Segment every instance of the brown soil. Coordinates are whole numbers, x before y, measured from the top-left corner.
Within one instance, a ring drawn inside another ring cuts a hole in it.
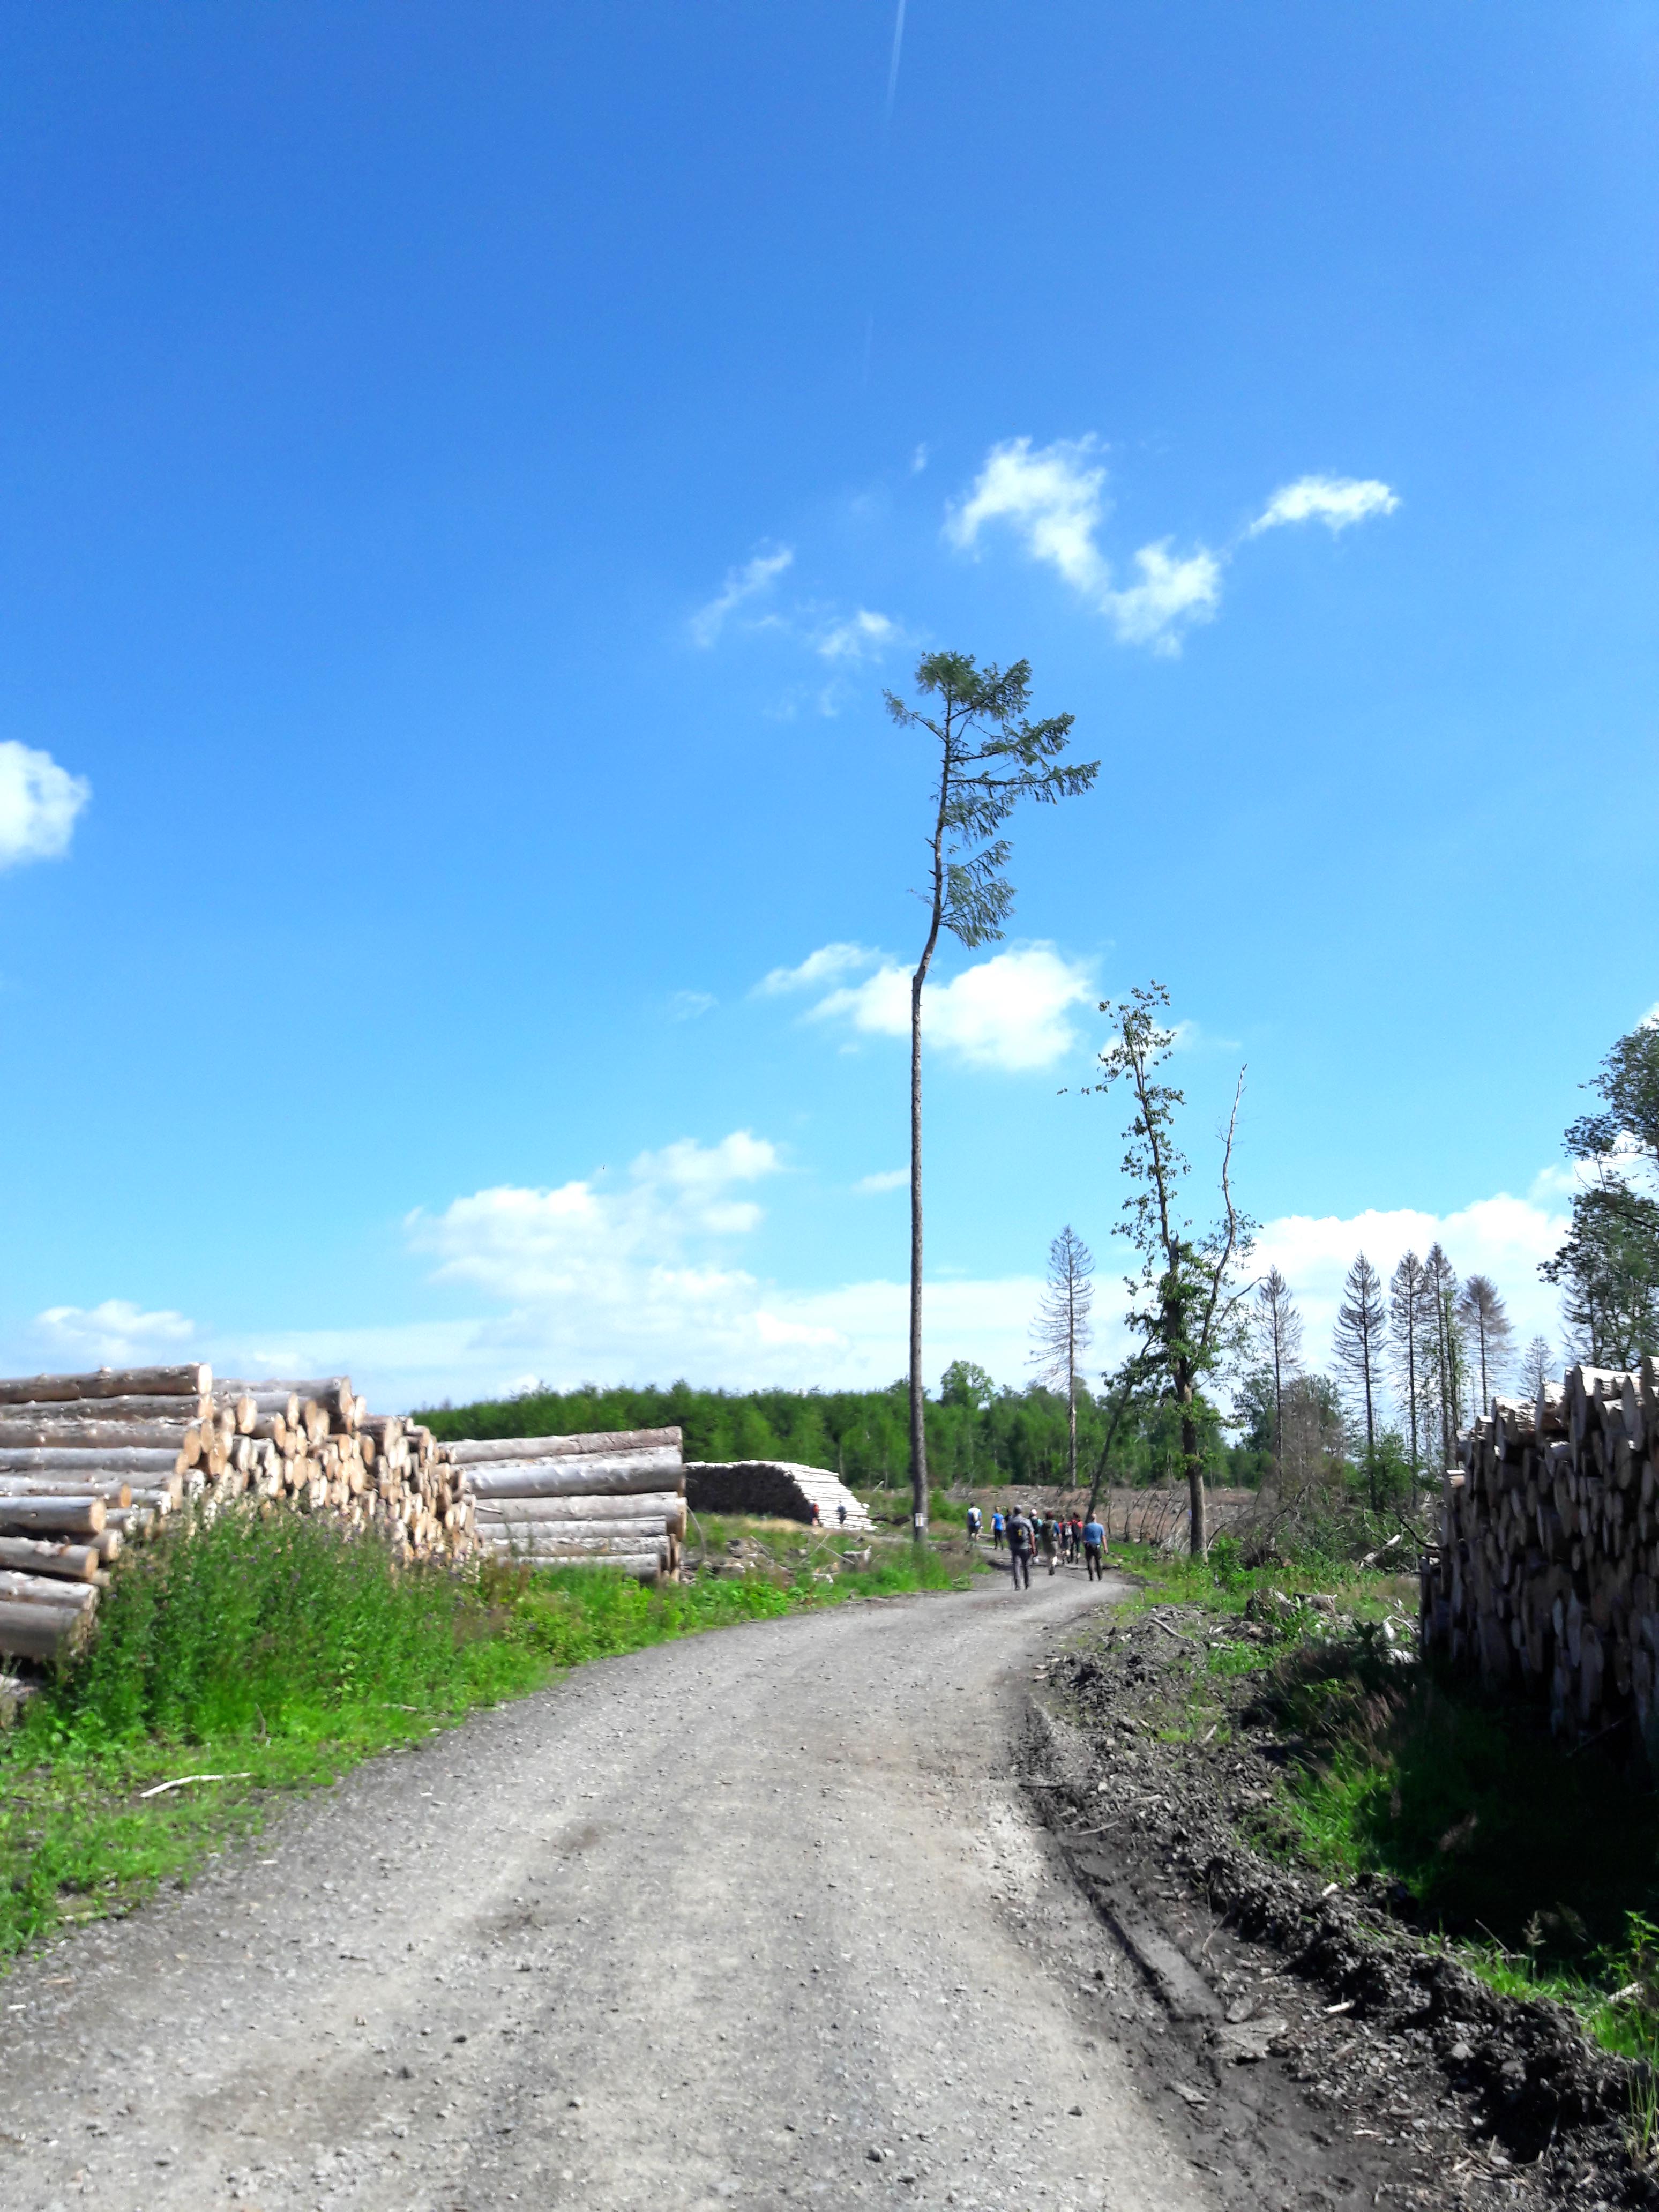
[[[1390,1917],[1387,1885],[1370,1880],[1340,1887],[1253,1850],[1242,1831],[1263,1808],[1288,1748],[1251,1714],[1250,1678],[1206,1677],[1206,1703],[1231,1703],[1225,1747],[1160,1740],[1186,1705],[1185,1658],[1210,1638],[1236,1642],[1250,1629],[1173,1612],[1113,1615],[1076,1633],[1039,1674],[1031,1707],[1031,1795],[1100,1915],[1139,1966],[1159,2014],[1142,2041],[1142,2061],[1212,2148],[1212,2167],[1233,2202],[1488,2205],[1524,2199],[1540,2207],[1659,2204],[1659,2186],[1627,2149],[1632,2069],[1588,2044],[1571,2016],[1551,2002],[1508,2000]]]

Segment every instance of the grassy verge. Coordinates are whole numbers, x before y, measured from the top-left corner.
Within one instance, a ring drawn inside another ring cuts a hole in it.
[[[1146,1580],[1132,1605],[1187,1605],[1239,1626],[1239,1640],[1212,1640],[1193,1662],[1187,1705],[1166,1733],[1228,1742],[1230,1717],[1269,1730],[1285,1749],[1271,1805],[1250,1818],[1250,1841],[1334,1877],[1380,1876],[1401,1915],[1507,1995],[1547,1995],[1567,2005],[1604,2047],[1659,2063],[1659,1802],[1650,1775],[1595,1750],[1562,1751],[1537,1707],[1486,1695],[1474,1680],[1400,1661],[1381,1630],[1416,1594],[1408,1583],[1321,1561],[1243,1571],[1219,1544],[1212,1563],[1120,1553]]]
[[[702,1631],[863,1597],[962,1586],[959,1569],[932,1552],[917,1559],[908,1544],[878,1549],[867,1568],[839,1571],[829,1583],[775,1547],[753,1571],[656,1589],[599,1571],[486,1566],[474,1578],[392,1568],[388,1554],[368,1540],[344,1541],[325,1520],[224,1514],[210,1526],[184,1526],[120,1562],[93,1644],[0,1738],[0,1958],[14,1954],[63,1926],[129,1910],[165,1880],[180,1880],[228,1843],[257,1831],[284,1795],[331,1783],[362,1758],[424,1738],[475,1708],[540,1688],[562,1669]],[[228,1777],[143,1796],[155,1784],[199,1775]],[[719,1523],[721,1547],[749,1524]]]

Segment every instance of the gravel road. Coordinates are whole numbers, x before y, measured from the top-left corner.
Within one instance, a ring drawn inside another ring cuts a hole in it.
[[[62,1942],[0,1984],[0,2203],[16,2212],[89,2198],[118,2212],[240,2205],[477,2212],[514,2204],[609,2209],[896,2203],[1007,2208],[1212,2206],[1209,2183],[1148,2101],[1118,2027],[1145,1999],[1089,1907],[1063,1880],[1013,1781],[1021,1698],[1035,1657],[1103,1594],[1068,1573],[1016,1596],[1001,1578],[965,1595],[865,1604],[708,1635],[582,1669],[556,1687],[367,1766],[149,1910]]]

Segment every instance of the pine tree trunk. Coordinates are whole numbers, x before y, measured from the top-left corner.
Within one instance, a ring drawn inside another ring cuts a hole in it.
[[[922,1365],[922,1304],[923,1218],[921,1168],[921,996],[925,970],[919,966],[912,982],[911,1120],[911,1232],[909,1330],[909,1435],[913,1501],[913,1534],[918,1544],[925,1540],[928,1506],[925,1420],[925,1385]]]
[[[1193,1384],[1185,1382],[1180,1390],[1182,1453],[1186,1462],[1189,1495],[1190,1551],[1194,1557],[1203,1558],[1207,1549],[1206,1504],[1196,1422],[1193,1410]]]

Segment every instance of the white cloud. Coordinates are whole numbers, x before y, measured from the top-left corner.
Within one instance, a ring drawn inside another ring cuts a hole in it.
[[[1039,943],[1013,948],[965,969],[945,982],[929,981],[923,996],[924,1038],[972,1066],[1023,1072],[1051,1067],[1081,1041],[1068,1017],[1071,1009],[1096,997],[1089,967],[1064,958],[1050,945]],[[865,981],[833,990],[810,1010],[810,1018],[847,1022],[860,1034],[902,1037],[909,1034],[911,971],[886,957]]]
[[[92,794],[89,782],[64,770],[47,753],[9,740],[0,741],[0,869],[27,861],[59,858],[68,851],[76,820]]]
[[[1178,653],[1182,625],[1211,617],[1218,602],[1221,566],[1218,557],[1201,546],[1185,557],[1170,554],[1168,539],[1141,548],[1134,556],[1140,580],[1121,590],[1114,586],[1112,568],[1099,547],[1098,534],[1107,511],[1105,474],[1098,439],[1090,435],[1034,450],[1029,437],[1016,438],[993,447],[969,495],[946,513],[945,537],[962,550],[973,550],[985,525],[1005,521],[1021,539],[1030,557],[1052,566],[1070,586],[1106,615],[1123,642],[1150,645],[1164,654]]]
[[[720,593],[692,617],[688,627],[694,644],[708,649],[716,642],[728,617],[740,606],[765,592],[792,564],[794,557],[793,548],[784,547],[773,553],[758,555],[741,568],[728,572]]]
[[[1543,1201],[1565,1194],[1540,1176],[1526,1199],[1501,1193],[1441,1217],[1413,1209],[1369,1210],[1350,1218],[1287,1216],[1264,1224],[1251,1265],[1259,1276],[1276,1263],[1288,1280],[1307,1324],[1307,1357],[1316,1367],[1328,1364],[1330,1333],[1347,1270],[1362,1249],[1386,1280],[1407,1248],[1422,1258],[1437,1240],[1461,1275],[1480,1273],[1491,1276],[1504,1298],[1514,1325],[1517,1353],[1534,1334],[1542,1334],[1559,1352],[1561,1330],[1558,1294],[1537,1275],[1538,1265],[1558,1249],[1569,1226],[1565,1212]]]
[[[884,956],[852,942],[838,941],[817,949],[796,968],[778,968],[769,971],[756,988],[759,994],[775,995],[817,987],[879,963]]]
[[[910,465],[912,474],[922,473],[927,465],[930,456],[930,447],[925,441],[918,443],[914,451]]]
[[[51,1352],[87,1365],[130,1365],[143,1362],[155,1353],[176,1351],[196,1336],[195,1323],[173,1310],[146,1311],[126,1299],[106,1299],[90,1310],[63,1305],[43,1311],[34,1323],[34,1335]]]
[[[669,1000],[670,1018],[678,1021],[695,1019],[714,1008],[719,1003],[714,994],[696,990],[685,989],[676,992]]]
[[[605,1297],[619,1267],[647,1261],[666,1268],[697,1241],[747,1234],[762,1218],[758,1205],[733,1193],[778,1171],[781,1163],[774,1146],[740,1130],[707,1148],[686,1139],[635,1158],[624,1185],[602,1190],[591,1180],[574,1180],[550,1191],[499,1186],[456,1200],[439,1217],[413,1212],[406,1225],[416,1246],[437,1256],[439,1279],[470,1281],[502,1297],[533,1298],[566,1291]]]
[[[879,658],[884,652],[902,641],[903,632],[894,620],[880,613],[860,609],[850,617],[834,624],[815,639],[815,649],[824,659],[859,661]]]
[[[1167,541],[1141,549],[1134,556],[1142,581],[1122,591],[1108,590],[1102,594],[1102,605],[1113,618],[1120,638],[1127,642],[1150,644],[1159,654],[1172,655],[1179,652],[1182,623],[1212,619],[1219,603],[1222,568],[1217,557],[1203,548],[1183,558],[1170,556]]]
[[[1334,534],[1374,515],[1391,514],[1400,504],[1397,495],[1382,482],[1312,475],[1303,477],[1275,492],[1261,514],[1251,525],[1248,534],[1253,537],[1270,529],[1315,520],[1324,522]]]
[[[911,1179],[908,1169],[899,1168],[866,1175],[858,1180],[853,1187],[855,1192],[865,1194],[880,1194],[906,1187]]]

